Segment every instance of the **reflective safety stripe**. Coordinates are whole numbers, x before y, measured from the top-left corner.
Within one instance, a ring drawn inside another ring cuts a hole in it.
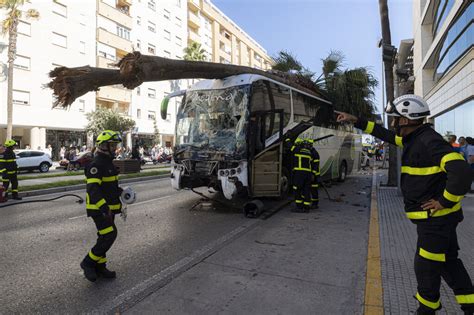
[[[15,159],[0,159],[0,162],[14,162],[17,160]]]
[[[301,203],[304,201],[302,200],[295,200],[295,203]]]
[[[312,172],[312,170],[308,168],[299,167],[296,167],[292,169],[294,170],[298,170]]]
[[[441,304],[439,300],[436,302],[431,302],[425,299],[418,293],[416,295],[417,300],[424,305],[434,310],[436,310],[440,308]]]
[[[304,202],[304,205],[311,205],[311,202]]]
[[[86,209],[91,210],[99,210],[101,206],[105,204],[106,202],[107,201],[103,198],[100,200],[95,204],[89,204],[88,199],[87,197],[86,199]],[[88,196],[89,195],[85,196],[88,197]]]
[[[403,138],[399,136],[395,136],[395,142],[397,146],[402,147],[403,147],[403,143],[402,140]]]
[[[5,172],[8,174],[16,174],[17,173],[16,169],[15,171],[11,171]]]
[[[437,166],[429,167],[422,167],[420,168],[416,167],[402,166],[401,169],[401,173],[403,173],[411,175],[420,175],[420,176],[437,174],[442,172],[441,168]]]
[[[443,171],[446,172],[445,168],[445,164],[448,162],[456,160],[460,160],[464,161],[464,160],[463,156],[459,153],[455,152],[451,152],[443,156],[441,160],[440,166]]]
[[[313,162],[319,162],[321,160],[317,159],[314,159]]]
[[[100,235],[104,235],[109,233],[115,230],[112,228],[114,227],[110,226],[106,228],[98,231],[98,232]]]
[[[456,299],[459,304],[474,304],[474,294],[471,294],[467,295],[456,295]]]
[[[4,172],[5,171],[7,170],[5,169],[0,169],[0,173]]]
[[[13,189],[10,191],[14,192],[18,192],[18,189]]]
[[[450,193],[445,189],[443,193],[443,197],[450,201],[455,202],[460,202],[463,198],[465,196],[461,195],[455,195]]]
[[[87,178],[86,181],[87,185],[88,184],[96,183],[100,185],[102,182],[102,180],[98,178]]]
[[[370,120],[367,124],[367,126],[365,130],[364,131],[365,133],[370,134],[372,133],[375,125],[375,123],[371,121]]]
[[[103,264],[107,262],[107,259],[105,257],[101,257],[99,261],[96,263]]]
[[[318,171],[314,171],[312,172],[316,175],[320,175],[320,172]]]
[[[89,254],[88,254],[91,259],[95,261],[98,261],[102,258],[99,256],[97,256],[92,253],[92,251],[89,251]]]
[[[425,258],[429,260],[441,262],[445,262],[446,260],[445,254],[443,253],[432,253],[420,247],[419,254],[420,256]]]
[[[7,179],[2,179],[2,182],[9,182],[11,180]]]
[[[298,186],[293,186],[293,190],[294,188],[296,191],[297,187]]]
[[[319,201],[319,199],[317,198],[313,198],[310,200],[315,201]]]
[[[102,181],[105,182],[111,182],[116,181],[118,180],[118,176],[110,176],[106,177],[102,177]]]
[[[461,209],[461,204],[460,202],[451,208],[447,208],[436,211],[433,215],[430,216],[434,217],[437,217],[444,216],[457,211]],[[424,210],[425,211],[421,211],[407,212],[406,213],[408,219],[416,220],[421,219],[428,219],[428,211]]]
[[[311,187],[319,187],[319,185],[317,184],[312,184]]]
[[[108,205],[109,209],[112,210],[120,210],[121,208],[121,204],[115,204],[113,205]]]

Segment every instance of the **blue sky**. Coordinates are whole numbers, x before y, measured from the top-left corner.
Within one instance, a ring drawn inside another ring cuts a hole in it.
[[[345,63],[347,67],[368,66],[379,81],[379,87],[376,92],[377,104],[380,112],[382,107],[381,78],[381,51],[376,45],[381,36],[381,31],[378,0],[211,0],[215,5],[265,48],[270,55],[274,56],[279,50],[289,50],[307,67],[319,75],[322,63],[321,59],[326,57],[331,50],[340,50],[346,55]],[[401,39],[412,38],[412,0],[388,0],[392,39],[392,44],[398,47]]]

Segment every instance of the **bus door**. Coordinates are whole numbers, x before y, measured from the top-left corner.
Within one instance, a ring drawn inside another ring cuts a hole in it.
[[[268,196],[281,196],[282,152],[283,122],[283,111],[267,111],[265,112],[253,112],[250,118],[249,146],[251,169],[251,193],[253,197]]]

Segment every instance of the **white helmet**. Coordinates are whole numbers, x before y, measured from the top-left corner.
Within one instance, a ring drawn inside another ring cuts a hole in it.
[[[416,95],[411,94],[407,94],[401,96],[397,98],[392,102],[387,103],[386,112],[388,116],[404,117],[411,120],[415,120],[422,119],[430,115],[430,111],[428,105],[424,99]]]

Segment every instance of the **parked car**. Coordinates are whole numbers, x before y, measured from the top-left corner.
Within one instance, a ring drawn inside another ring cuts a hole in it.
[[[74,160],[70,161],[66,159],[64,159],[59,162],[61,168],[62,167],[63,167],[68,170],[75,169],[83,168],[84,167],[93,160],[93,156],[92,152],[88,151],[83,152],[79,153]]]
[[[53,163],[49,155],[44,152],[40,151],[28,150],[14,150],[17,158],[16,162],[19,170],[38,170],[41,172],[48,172]]]

